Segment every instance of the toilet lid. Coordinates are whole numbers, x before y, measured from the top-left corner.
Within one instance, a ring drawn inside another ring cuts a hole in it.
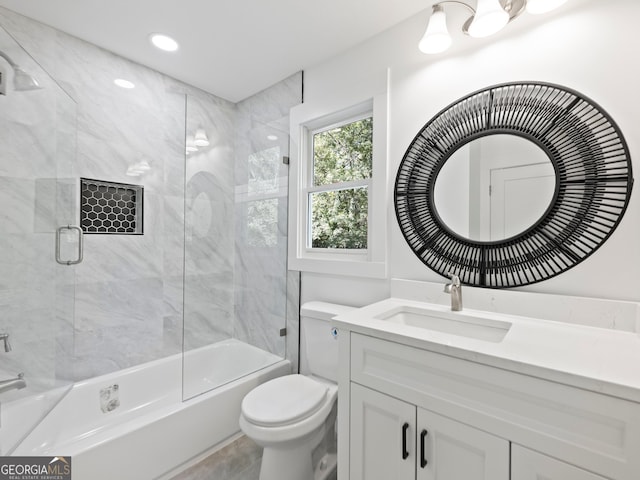
[[[253,424],[263,426],[281,426],[297,422],[315,413],[323,405],[329,387],[302,375],[295,374],[277,378],[260,385],[247,394],[242,403],[242,411],[245,418]]]

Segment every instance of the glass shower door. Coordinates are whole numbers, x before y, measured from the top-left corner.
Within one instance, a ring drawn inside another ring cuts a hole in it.
[[[78,231],[66,227],[77,223],[76,207],[77,185],[73,178],[76,153],[76,104],[4,29],[0,29],[0,71],[5,92],[0,97],[0,333],[7,336],[8,343],[0,346],[0,381],[21,377],[23,381],[15,382],[0,392],[0,455],[7,455],[29,433],[68,390],[72,381],[66,373],[73,343],[73,320],[75,277],[73,263],[79,254]],[[22,70],[36,78],[40,88],[26,90],[35,86],[20,76]],[[56,236],[60,249],[56,252]]]
[[[244,139],[237,141],[238,151],[237,178],[241,186],[241,194],[236,197],[236,217],[235,328],[236,337],[279,358],[286,357],[287,279],[288,200],[288,167],[287,160],[289,153],[288,116],[259,121],[254,117],[263,117],[263,112],[250,109],[245,115],[253,119],[244,133]]]
[[[282,159],[288,155],[288,115],[288,103],[274,107],[274,97],[268,94],[260,99],[260,95],[237,106],[213,103],[209,100],[189,95],[186,108],[185,237],[183,370],[183,398],[188,399],[278,362],[286,356],[285,340],[287,311],[287,212],[288,168]]]

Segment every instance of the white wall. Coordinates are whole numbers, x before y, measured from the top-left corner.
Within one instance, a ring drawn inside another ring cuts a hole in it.
[[[437,213],[446,225],[454,232],[467,238],[471,238],[470,233],[470,192],[472,188],[470,174],[472,153],[471,144],[467,144],[457,150],[448,160],[438,174],[434,187],[434,202],[437,207]]]
[[[640,69],[637,50],[636,22],[640,15],[640,3],[635,0],[571,0],[557,11],[541,16],[524,15],[497,35],[486,39],[471,39],[456,35],[454,49],[437,56],[423,56],[417,49],[417,43],[424,30],[430,8],[388,31],[329,61],[305,70],[305,102],[322,102],[346,85],[373,90],[380,78],[390,72],[388,184],[391,193],[396,171],[407,147],[420,128],[444,107],[473,91],[502,82],[528,80],[551,82],[577,90],[601,106],[616,121],[627,141],[635,169],[638,170],[640,143],[637,127],[640,122],[640,99],[638,84]],[[640,283],[636,272],[640,266],[640,241],[639,194],[634,191],[624,219],[606,243],[584,262],[554,278],[519,289],[530,291],[615,299],[640,300]],[[302,274],[302,301],[319,299],[357,305],[384,298],[388,293],[388,280],[365,280],[354,277],[334,277],[330,275]],[[397,224],[392,203],[388,205],[389,225],[389,277],[444,282],[444,279],[422,264],[405,243]],[[458,28],[453,18],[449,29]]]

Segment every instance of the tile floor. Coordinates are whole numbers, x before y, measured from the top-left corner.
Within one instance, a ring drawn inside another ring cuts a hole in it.
[[[244,435],[237,440],[172,478],[171,480],[258,480],[262,453],[262,449]]]

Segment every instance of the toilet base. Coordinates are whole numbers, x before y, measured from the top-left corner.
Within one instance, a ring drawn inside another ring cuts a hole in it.
[[[326,453],[320,460],[315,468],[313,480],[337,480],[337,457],[336,453]]]
[[[336,472],[337,468],[337,457],[336,453],[328,453],[323,456],[314,468],[312,464],[312,452],[309,451],[307,446],[302,446],[299,448],[282,450],[270,448],[264,448],[259,480],[335,480],[337,477]],[[286,468],[282,467],[286,464]]]
[[[261,466],[259,480],[314,480],[314,473],[312,463],[312,455],[308,444],[295,448],[279,449],[275,448],[265,447],[263,453]]]

